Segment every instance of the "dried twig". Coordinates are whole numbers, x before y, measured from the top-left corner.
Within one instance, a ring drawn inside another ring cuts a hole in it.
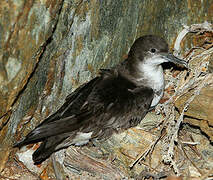
[[[181,48],[181,43],[183,39],[187,34],[191,32],[194,33],[198,32],[201,33],[206,31],[211,32],[213,32],[212,24],[211,24],[206,21],[207,22],[205,22],[201,24],[194,24],[190,26],[187,26],[185,25],[183,30],[179,33],[176,39],[174,47],[174,53],[177,57],[179,55]]]
[[[195,55],[194,50],[190,50],[190,53],[188,53],[187,59],[191,61],[198,58],[200,59],[199,63],[189,72],[187,79],[185,79],[186,75],[186,72],[183,72],[178,75],[176,83],[175,84],[175,80],[170,80],[170,84],[173,84],[175,88],[175,92],[173,96],[171,96],[169,100],[162,105],[161,105],[165,115],[165,119],[167,122],[165,126],[168,132],[163,142],[163,159],[166,164],[171,164],[176,174],[180,174],[177,164],[173,159],[174,153],[175,142],[178,142],[178,133],[184,117],[184,114],[187,110],[190,104],[194,99],[200,92],[202,88],[209,84],[213,83],[212,75],[207,74],[203,74],[202,68],[208,66],[208,59],[211,53],[213,53],[213,48],[210,48],[207,50],[203,48],[200,50],[199,54]],[[186,27],[178,36],[175,43],[175,54],[178,55],[181,47],[180,44],[183,39],[187,33],[192,32],[198,32],[198,33],[202,32],[209,31],[213,32],[212,25],[206,22],[202,24],[191,25],[190,27]],[[182,110],[177,120],[175,121],[176,117],[175,116],[175,109],[173,103],[179,98],[190,90],[194,90],[192,96],[186,101]]]
[[[202,176],[203,174],[203,173],[196,165],[188,156],[183,145],[184,144],[181,144],[181,148],[185,156],[197,170]]]
[[[152,142],[145,152],[144,152],[139,155],[138,156],[134,162],[129,165],[130,168],[133,168],[135,164],[136,164],[140,161],[144,159],[145,159],[145,158],[148,154],[153,152],[154,148],[161,138],[162,139],[164,137],[165,133],[162,129],[161,132],[162,132],[160,137],[159,137],[154,141]]]

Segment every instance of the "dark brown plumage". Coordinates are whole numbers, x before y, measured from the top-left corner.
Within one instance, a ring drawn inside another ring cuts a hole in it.
[[[110,137],[113,133],[133,127],[138,125],[150,109],[156,106],[162,96],[164,88],[163,75],[161,71],[161,63],[168,61],[168,45],[163,39],[156,36],[143,36],[135,41],[130,51],[129,56],[124,62],[111,69],[100,70],[100,75],[89,82],[82,85],[67,97],[62,107],[55,113],[46,119],[25,137],[25,139],[15,144],[14,147],[21,147],[21,146],[42,141],[42,143],[38,149],[34,152],[33,157],[35,164],[39,164],[50,156],[53,152],[71,145],[85,145],[89,140],[94,138],[101,139]],[[146,75],[149,66],[156,68],[156,72]],[[178,63],[186,64],[185,61],[175,58]],[[161,79],[157,81],[155,73],[159,73]],[[144,70],[143,66],[148,68]],[[174,57],[172,61],[176,61]]]

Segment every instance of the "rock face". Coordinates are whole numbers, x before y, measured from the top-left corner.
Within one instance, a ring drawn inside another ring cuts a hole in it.
[[[10,108],[13,104],[20,91],[22,90],[27,83],[39,60],[43,51],[48,40],[53,34],[54,29],[57,23],[60,8],[62,5],[62,1],[52,2],[47,2],[43,1],[42,3],[34,2],[30,0],[25,3],[24,1],[14,1],[12,2],[2,1],[0,5],[0,29],[1,37],[0,42],[1,48],[0,55],[1,59],[0,68],[1,69],[0,76],[0,116],[4,115]]]
[[[33,1],[34,0],[22,1],[15,0],[13,1],[0,1],[0,8],[0,106],[0,173],[4,168],[11,150],[11,145],[25,135],[46,117],[58,109],[67,95],[80,84],[90,79],[96,75],[98,69],[112,66],[125,58],[129,48],[133,42],[135,38],[145,34],[155,34],[163,36],[171,43],[181,28],[183,24],[199,23],[212,18],[213,7],[211,3],[207,0],[197,2],[191,1],[145,1],[138,0],[134,1],[110,0],[105,1],[99,0],[95,0],[87,1],[83,0]]]
[[[213,84],[203,88],[200,93],[200,94],[196,96],[192,102],[190,104],[187,111],[186,110],[185,115],[184,122],[188,123],[194,126],[200,127],[201,130],[208,135],[212,143],[213,141],[213,110],[212,112],[213,106]],[[180,98],[180,99],[176,101],[176,104],[175,104],[178,109],[181,110],[183,109],[184,102],[185,102],[192,96],[193,92],[190,92],[188,93]]]
[[[212,46],[213,42],[213,31],[211,31],[195,36],[192,35],[185,38],[185,41],[192,39],[191,41],[194,47],[203,47],[197,49],[191,57],[189,64],[192,70],[191,73],[193,73],[196,78],[195,74],[199,72],[197,68],[201,68],[199,78],[208,74],[209,76],[207,85],[202,88],[198,94],[193,87],[186,93],[176,100],[175,104],[176,108],[181,112],[185,106],[185,102],[189,99],[195,94],[195,98],[190,103],[187,109],[184,113],[185,119],[184,117],[184,122],[196,127],[200,128],[202,132],[206,134],[209,138],[212,143],[213,141],[213,110],[212,112],[213,104],[213,87],[212,80],[213,76],[212,72],[213,50]],[[202,81],[198,81],[196,86],[202,85]],[[202,50],[206,50],[206,52],[204,54]],[[210,28],[213,29],[213,27]]]

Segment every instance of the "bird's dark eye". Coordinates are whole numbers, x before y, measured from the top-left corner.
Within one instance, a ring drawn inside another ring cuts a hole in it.
[[[156,51],[157,50],[153,48],[151,49],[150,50],[151,53],[155,53]]]

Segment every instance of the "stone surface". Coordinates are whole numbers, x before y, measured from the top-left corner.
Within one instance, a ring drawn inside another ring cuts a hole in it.
[[[213,106],[213,84],[211,84],[208,86],[203,88],[199,94],[194,99],[190,104],[186,112],[184,113],[186,117],[184,118],[184,122],[186,122],[194,126],[200,127],[201,130],[208,135],[211,141],[213,142],[213,110],[212,112]],[[183,108],[186,101],[193,95],[193,91],[191,91],[186,94],[178,99],[175,103],[176,106],[181,112]]]
[[[148,131],[143,131],[144,126],[143,122],[136,128],[132,128],[122,133],[113,135],[112,137],[107,140],[101,141],[97,141],[93,142],[90,146],[78,147],[69,147],[65,153],[66,155],[64,159],[64,168],[66,172],[67,172],[71,180],[73,172],[80,174],[84,172],[88,172],[89,174],[102,179],[112,179],[133,178],[143,170],[145,166],[137,165],[132,170],[130,166],[139,155],[144,153],[148,150],[150,145],[153,141],[157,139],[157,135],[150,133],[150,129],[148,130],[148,125],[145,129]],[[159,159],[160,153],[159,147],[158,145],[152,155],[152,159],[150,162],[155,168],[161,160]],[[157,119],[161,117],[151,112],[144,120],[144,123],[146,123],[146,118],[149,122],[150,117]],[[57,157],[55,161],[60,161],[61,157]],[[156,125],[152,124],[152,128],[149,126],[152,130]]]
[[[28,1],[0,1],[0,48],[1,46],[0,55],[1,59],[0,68],[1,72],[0,73],[0,116],[6,113],[14,102],[16,97],[26,84],[30,76],[34,70],[41,54],[45,47],[42,47],[46,42],[52,35],[53,29],[57,21],[58,13],[61,6],[61,1],[35,1],[30,0]]]
[[[182,28],[182,24],[186,24],[200,23],[206,20],[212,21],[213,4],[208,0],[198,1],[194,2],[193,0],[185,1],[162,0],[162,1],[145,1],[138,0],[134,1],[110,0],[106,1],[90,0],[67,0],[51,1],[47,0],[39,1],[21,1],[15,0],[13,1],[1,1],[0,6],[0,107],[0,171],[7,170],[8,166],[7,161],[13,161],[13,156],[8,157],[12,149],[11,146],[15,141],[19,140],[38,124],[46,117],[57,110],[63,102],[66,96],[80,84],[90,79],[96,75],[99,68],[106,68],[114,65],[126,57],[128,50],[136,37],[146,34],[155,34],[163,36],[172,44],[177,34]],[[46,177],[45,172],[42,177]]]
[[[211,55],[211,57],[209,61],[208,69],[210,73],[213,73],[213,55]]]

